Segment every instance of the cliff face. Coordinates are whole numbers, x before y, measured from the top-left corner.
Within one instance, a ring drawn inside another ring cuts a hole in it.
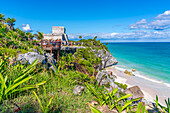
[[[102,66],[101,64],[100,69],[112,66],[113,65],[118,63],[118,62],[109,52],[104,49],[105,50],[98,50],[97,56],[101,58],[102,60]]]
[[[103,49],[99,50],[98,51],[96,50],[92,50],[95,52],[96,56],[101,58],[102,60],[102,65],[99,66],[99,70],[103,69],[104,68],[109,67],[118,63],[118,61],[111,55],[113,54],[110,54],[107,50]]]
[[[103,69],[104,68],[109,67],[118,63],[118,61],[111,55],[113,54],[110,54],[107,50],[103,49],[99,50],[93,49],[91,47],[91,49],[95,54],[96,56],[101,58],[102,60],[102,65],[99,66],[99,70]],[[63,47],[60,49],[65,51],[65,52],[74,54],[76,51],[78,49],[83,48],[87,48],[83,46],[79,47],[76,47],[72,46],[70,47]]]

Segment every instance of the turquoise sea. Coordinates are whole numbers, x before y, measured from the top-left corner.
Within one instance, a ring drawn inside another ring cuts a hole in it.
[[[117,67],[130,70],[132,69],[136,69],[138,73],[139,74],[146,78],[149,78],[154,81],[155,80],[170,84],[170,42],[116,42],[112,43],[108,43],[107,47],[108,47],[109,50],[118,61]]]

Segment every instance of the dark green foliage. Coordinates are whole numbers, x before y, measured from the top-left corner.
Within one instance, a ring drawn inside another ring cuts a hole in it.
[[[69,112],[85,112],[90,113],[90,108],[85,104],[92,100],[92,97],[96,97],[93,99],[98,102],[101,106],[106,104],[111,109],[117,109],[120,113],[124,110],[131,112],[131,110],[133,107],[132,102],[139,100],[137,99],[128,100],[127,98],[131,96],[131,94],[126,95],[126,94],[122,92],[118,92],[117,87],[110,92],[104,88],[110,87],[110,82],[104,86],[98,86],[95,77],[98,68],[101,63],[101,58],[97,57],[95,52],[98,52],[98,50],[108,50],[106,46],[101,43],[100,44],[100,40],[96,40],[97,36],[92,39],[87,40],[83,39],[75,43],[81,42],[86,48],[82,48],[77,50],[75,54],[60,52],[60,59],[55,67],[53,64],[52,64],[56,71],[50,70],[42,69],[42,64],[37,64],[35,63],[31,65],[26,64],[22,66],[20,62],[17,62],[14,66],[9,63],[13,56],[17,56],[19,52],[20,53],[25,53],[34,49],[38,50],[42,53],[44,52],[41,47],[36,45],[38,41],[32,39],[35,37],[40,40],[42,40],[43,34],[42,32],[37,32],[39,33],[33,35],[29,32],[26,33],[19,29],[14,27],[15,19],[13,18],[9,18],[5,19],[3,14],[0,14],[0,90],[0,112],[60,112],[66,113]],[[75,85],[79,85],[86,86],[85,90],[78,96],[73,94],[73,90]],[[161,106],[158,102],[158,97],[156,97],[156,109],[159,105],[166,113],[170,111],[170,101],[169,98],[166,102],[167,107]],[[115,82],[121,89],[126,89],[128,85],[124,84]],[[140,104],[138,106],[138,112],[142,110],[145,111],[145,107]],[[95,107],[91,106],[93,112],[100,112]],[[29,91],[34,90],[34,94]],[[117,93],[120,97],[118,99]]]
[[[125,90],[125,88],[126,90],[128,86],[125,84],[120,83],[116,82],[113,82],[117,85],[119,85],[117,86]]]
[[[96,38],[97,40],[97,36],[92,39],[86,39],[88,40],[83,39],[77,42],[81,42],[82,43],[83,41],[83,46],[90,47],[95,50],[101,50],[105,49],[105,50],[109,51],[106,45],[102,44],[99,39],[97,42]]]
[[[92,48],[86,47],[87,48],[82,48],[78,49],[74,55],[76,60],[75,61],[79,62],[77,63],[84,66],[87,71],[88,71],[89,75],[92,75],[101,63],[101,58],[97,57],[96,57],[95,53],[90,49]]]

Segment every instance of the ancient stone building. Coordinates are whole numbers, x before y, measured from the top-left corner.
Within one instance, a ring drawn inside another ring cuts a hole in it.
[[[52,29],[52,33],[48,34],[44,34],[44,39],[50,40],[51,39],[55,40],[59,39],[63,42],[67,42],[65,43],[68,44],[68,37],[66,33],[65,32],[65,28],[63,27],[53,26]]]

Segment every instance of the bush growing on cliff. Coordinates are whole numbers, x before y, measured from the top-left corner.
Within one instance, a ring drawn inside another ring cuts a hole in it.
[[[97,36],[96,36],[92,39],[86,39],[88,40],[83,39],[77,42],[81,42],[82,43],[83,41],[83,46],[90,47],[95,50],[101,50],[105,49],[105,50],[109,51],[107,47],[107,46],[100,42],[100,40],[97,40]]]
[[[125,90],[125,88],[126,90],[128,86],[125,84],[120,83],[116,82],[114,82],[117,86]]]
[[[91,48],[87,47],[88,48],[82,48],[78,49],[74,55],[75,55],[75,61],[76,61],[81,65],[83,65],[86,69],[88,71],[89,75],[93,75],[93,72],[94,74],[99,65],[101,65],[101,58],[97,57],[93,51],[92,52]]]

